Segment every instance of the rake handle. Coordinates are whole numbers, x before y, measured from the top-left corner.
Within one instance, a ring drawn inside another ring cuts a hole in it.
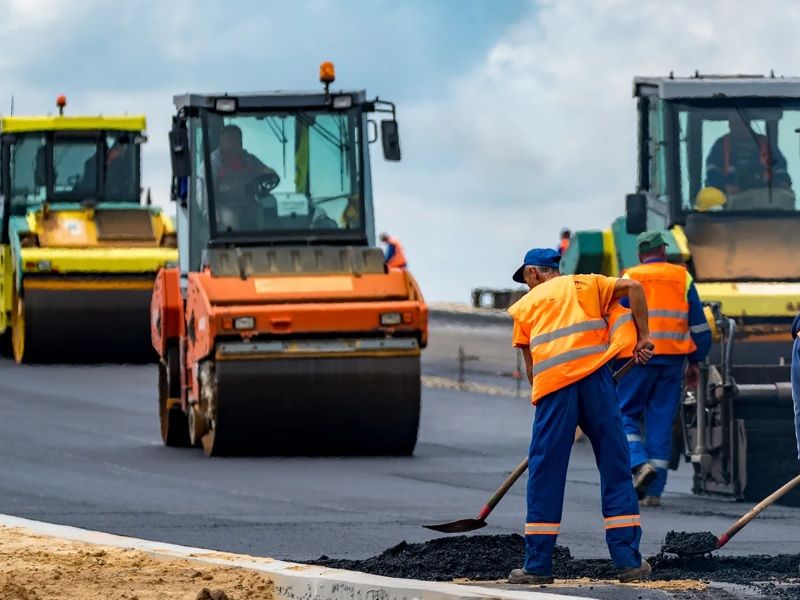
[[[794,488],[800,483],[800,475],[799,475],[778,489],[756,505],[746,513],[729,528],[718,540],[716,548],[718,549],[723,546],[735,535],[751,521],[761,512]]]
[[[511,473],[503,482],[477,515],[475,520],[484,521],[508,491],[528,468],[529,461],[526,457]],[[613,378],[617,381],[631,370],[635,364],[634,359],[630,359],[626,364],[613,374]]]

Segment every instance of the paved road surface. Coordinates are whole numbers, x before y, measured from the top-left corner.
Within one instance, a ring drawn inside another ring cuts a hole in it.
[[[297,559],[326,555],[355,558],[369,556],[404,539],[418,541],[431,537],[419,524],[472,516],[503,477],[526,454],[532,410],[525,399],[425,389],[423,419],[417,455],[404,459],[292,459],[208,459],[198,450],[167,449],[160,445],[155,401],[155,366],[20,367],[3,360],[0,371],[0,512],[24,517],[195,546]],[[689,469],[684,467],[670,479],[665,507],[643,512],[645,553],[655,553],[669,529],[723,531],[747,506],[689,496]],[[597,475],[588,444],[576,445],[571,462],[560,542],[569,546],[577,557],[605,557]],[[800,552],[800,510],[776,506],[731,542],[729,553]],[[427,373],[452,369],[453,346],[479,338],[486,365],[515,360],[503,327],[477,332],[450,325],[433,329],[431,354],[424,360]],[[524,515],[524,485],[518,485],[497,509],[484,533],[521,531]]]

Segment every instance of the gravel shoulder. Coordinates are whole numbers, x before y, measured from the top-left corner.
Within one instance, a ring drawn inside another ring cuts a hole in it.
[[[81,543],[33,534],[17,528],[0,527],[0,597],[4,600],[213,600],[272,600],[273,586],[269,580],[256,572],[238,568],[199,566],[188,560],[172,559],[155,559],[145,552]]]

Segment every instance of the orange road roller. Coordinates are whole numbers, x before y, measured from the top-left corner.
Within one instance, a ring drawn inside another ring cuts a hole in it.
[[[159,357],[159,413],[162,439],[167,446],[201,446],[207,455],[408,455],[414,452],[420,417],[420,353],[427,343],[427,309],[417,282],[406,269],[387,268],[375,238],[368,144],[380,138],[386,160],[401,159],[395,108],[391,102],[368,99],[364,91],[331,91],[333,66],[324,62],[320,72],[325,91],[304,93],[186,94],[174,97],[176,111],[170,136],[173,179],[172,196],[177,203],[178,267],[161,269],[156,279],[151,306],[151,338]]]

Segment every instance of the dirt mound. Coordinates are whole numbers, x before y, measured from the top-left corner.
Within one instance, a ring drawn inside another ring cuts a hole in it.
[[[180,559],[158,560],[143,552],[86,544],[36,535],[23,530],[0,527],[0,600],[46,600],[67,598],[85,600],[133,599],[142,600],[190,600],[194,598],[205,600],[273,600],[273,583],[256,571],[209,565],[200,572],[194,562]]]
[[[16,583],[7,576],[0,576],[0,597],[4,600],[40,600],[39,595],[33,590],[25,587]]]
[[[519,535],[474,535],[437,538],[428,542],[411,544],[403,542],[374,557],[363,560],[335,560],[324,556],[313,563],[323,566],[355,570],[384,576],[446,581],[454,579],[491,580],[504,579],[512,569],[521,566],[524,558],[524,538]],[[751,585],[756,581],[766,585],[789,583],[789,587],[777,585],[781,592],[799,587],[798,570],[800,555],[722,557],[705,555],[686,557],[672,556],[663,553],[648,559],[653,567],[653,578],[659,580],[700,579],[710,581]],[[573,558],[567,547],[557,547],[554,559],[554,576],[558,579],[580,579],[607,580],[616,578],[616,569],[610,560]],[[796,596],[780,595],[776,592],[775,597],[791,598]]]
[[[458,536],[437,538],[428,542],[410,544],[404,541],[376,556],[365,560],[339,560],[323,557],[311,563],[329,567],[356,570],[383,576],[444,581],[463,578],[479,580],[492,580],[506,577],[511,570],[521,566],[524,556],[524,538],[520,535]],[[562,551],[561,557],[568,557],[568,549],[565,556]]]
[[[715,549],[718,541],[716,536],[710,532],[693,532],[695,533],[670,531],[666,536],[665,541],[661,548],[661,553],[671,553],[683,556],[683,555],[710,552]]]

